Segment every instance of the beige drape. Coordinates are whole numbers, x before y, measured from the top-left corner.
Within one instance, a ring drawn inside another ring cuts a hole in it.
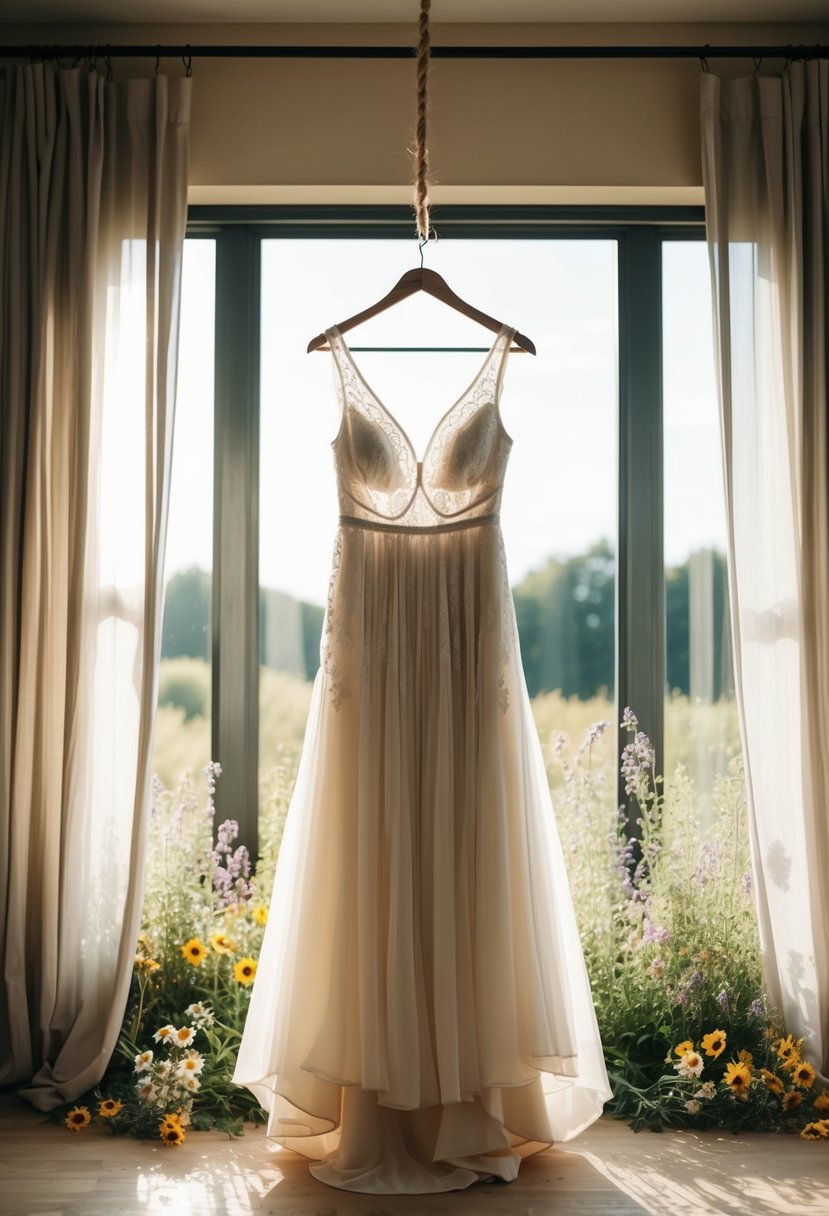
[[[727,80],[704,74],[701,99],[703,172],[720,373],[736,676],[746,765],[755,885],[768,992],[795,1034],[805,1036],[804,1050],[826,1077],[829,1072],[829,460],[827,421],[827,310],[829,218],[829,66],[825,61],[793,64],[782,76]]]
[[[161,582],[173,418],[182,248],[185,229],[190,80],[159,78],[111,84],[93,71],[37,65],[10,70],[0,93],[0,725],[0,961],[4,989],[0,1005],[0,1083],[22,1083],[25,1096],[42,1109],[74,1099],[100,1079],[116,1040],[127,994],[139,917],[160,625]]]

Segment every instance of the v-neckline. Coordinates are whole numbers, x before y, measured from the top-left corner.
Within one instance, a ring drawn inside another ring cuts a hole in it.
[[[436,438],[445,422],[474,386],[488,366],[503,335],[510,328],[506,323],[502,323],[489,351],[476,374],[463,391],[438,419],[427,441],[422,457],[419,459],[413,443],[406,429],[366,380],[349,347],[336,325],[330,326],[328,332],[336,335],[351,365],[362,384],[401,436],[408,448],[417,468],[422,468]]]

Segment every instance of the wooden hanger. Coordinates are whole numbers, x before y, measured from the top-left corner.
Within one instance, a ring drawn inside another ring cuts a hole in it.
[[[501,322],[475,308],[460,298],[439,274],[430,269],[421,267],[406,272],[383,298],[366,309],[335,326],[339,332],[343,333],[385,310],[418,291],[424,291],[437,299],[496,333],[503,327]],[[514,335],[515,345],[511,349],[517,352],[525,352],[536,355],[536,347],[530,339],[516,331]],[[321,333],[312,339],[307,348],[307,354],[317,350],[325,351],[330,350],[325,333]]]

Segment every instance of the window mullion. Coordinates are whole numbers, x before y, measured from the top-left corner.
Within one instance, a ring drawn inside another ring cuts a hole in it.
[[[223,766],[216,797],[218,814],[238,820],[240,839],[255,858],[258,852],[259,582],[259,408],[260,320],[260,239],[246,226],[226,226],[217,236],[216,287],[214,514],[214,567],[212,613],[212,754]]]
[[[616,680],[618,707],[631,706],[655,748],[657,772],[663,762],[665,652],[663,541],[662,311],[661,236],[657,227],[644,226],[630,229],[619,241],[619,542],[618,546]],[[629,805],[628,833],[637,837],[636,808]],[[619,805],[630,804],[620,775],[618,797]],[[631,738],[620,727],[618,737],[620,750]]]

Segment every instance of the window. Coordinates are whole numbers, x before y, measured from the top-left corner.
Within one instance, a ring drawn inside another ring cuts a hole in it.
[[[511,354],[504,385],[503,420],[515,440],[501,514],[527,681],[544,746],[563,728],[576,739],[597,719],[619,720],[621,706],[631,704],[656,745],[660,768],[691,756],[677,747],[678,732],[702,740],[731,712],[722,528],[688,516],[699,452],[688,445],[687,420],[690,396],[706,400],[697,417],[705,457],[713,459],[716,428],[704,334],[688,332],[685,302],[693,290],[696,308],[707,283],[701,216],[697,211],[572,213],[553,208],[442,208],[436,222],[442,241],[434,264],[463,298],[529,333],[540,351],[537,359]],[[409,208],[194,210],[191,228],[215,254],[215,455],[213,512],[204,475],[207,385],[201,388],[199,456],[183,474],[185,423],[177,430],[175,486],[185,480],[198,497],[202,531],[213,514],[211,755],[224,766],[216,803],[242,825],[241,836],[255,853],[259,806],[285,813],[318,659],[337,512],[330,442],[339,424],[330,353],[304,353],[313,333],[380,297],[414,260]],[[350,343],[367,380],[422,448],[442,409],[468,383],[484,356],[486,331],[421,293],[356,330]],[[474,347],[451,354],[361,352],[361,346],[399,345],[404,331],[406,345]],[[727,758],[694,744],[695,776],[704,783]],[[612,807],[622,792],[610,781],[606,793]],[[210,360],[209,343],[200,341],[201,366]],[[609,730],[608,762],[620,737]],[[197,564],[211,586],[209,558]],[[182,345],[182,381],[190,392]]]
[[[154,773],[171,789],[187,767],[197,774],[211,758],[210,616],[213,533],[213,349],[215,302],[215,240],[187,239],[184,252],[178,379],[165,568],[165,599],[153,761]]]

